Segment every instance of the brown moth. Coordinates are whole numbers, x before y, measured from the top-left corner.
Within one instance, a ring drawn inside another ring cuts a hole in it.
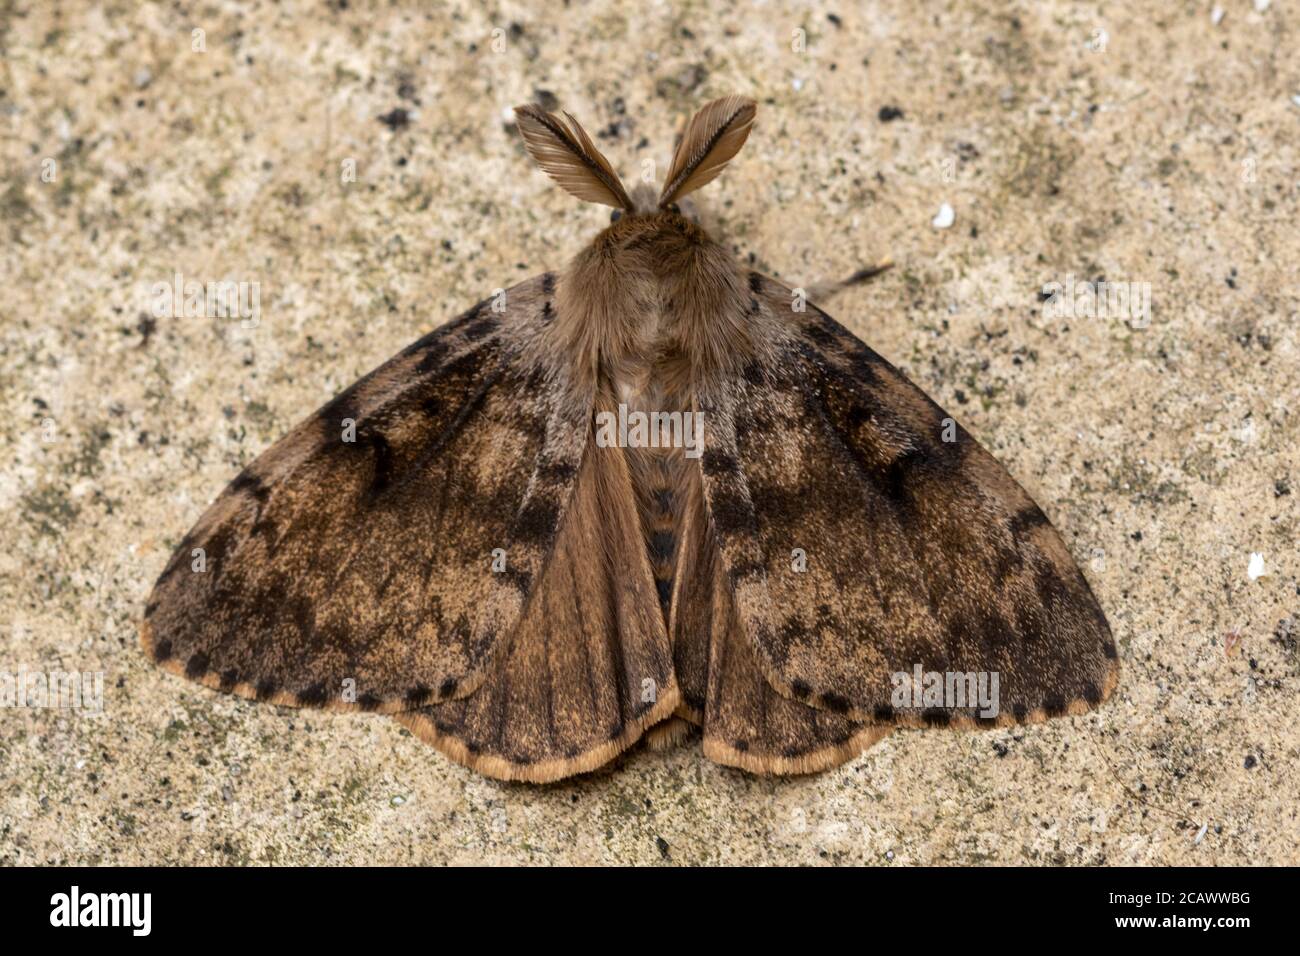
[[[389,713],[451,758],[496,778],[546,782],[598,768],[643,736],[667,746],[700,726],[705,756],[757,774],[819,771],[851,758],[898,726],[1000,726],[1083,712],[1108,697],[1118,678],[1117,652],[1103,613],[1059,535],[1020,485],[969,435],[898,371],[813,304],[799,310],[791,288],[745,267],[699,225],[685,197],[714,179],[745,143],[756,115],[755,101],[733,95],[708,104],[687,125],[659,195],[644,185],[629,193],[578,122],[528,105],[515,111],[528,152],[554,180],[578,198],[615,207],[610,222],[563,272],[535,276],[440,327],[344,391],[253,462],[198,520],[162,573],[145,610],[142,644],[161,666],[211,687],[278,704]]]

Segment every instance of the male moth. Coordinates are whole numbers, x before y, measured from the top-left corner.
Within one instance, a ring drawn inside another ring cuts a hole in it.
[[[610,224],[562,271],[528,279],[431,332],[339,395],[252,462],[197,521],[160,576],[145,610],[142,644],[158,663],[210,687],[278,704],[389,713],[449,757],[492,777],[547,782],[600,767],[646,734],[662,744],[699,725],[706,757],[759,774],[820,771],[848,760],[898,726],[999,726],[1082,712],[1104,700],[1117,682],[1117,654],[1105,617],[1056,530],[1012,477],[929,397],[819,308],[743,264],[699,225],[685,197],[714,179],[745,143],[757,110],[753,100],[731,95],[708,104],[687,124],[659,195],[644,184],[630,193],[577,121],[525,105],[515,112],[529,154],[569,194],[614,207]]]

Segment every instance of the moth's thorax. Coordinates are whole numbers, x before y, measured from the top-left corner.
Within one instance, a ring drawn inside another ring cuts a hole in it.
[[[561,276],[556,292],[555,347],[574,362],[577,373],[607,377],[622,388],[641,394],[650,381],[667,380],[673,392],[686,394],[701,378],[739,369],[752,357],[757,339],[751,297],[743,271],[731,252],[713,240],[707,232],[678,212],[661,210],[649,215],[627,214],[597,235]]]

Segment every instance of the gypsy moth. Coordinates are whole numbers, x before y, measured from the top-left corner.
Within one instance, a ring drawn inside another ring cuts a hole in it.
[[[280,704],[390,713],[450,757],[494,777],[547,782],[603,765],[654,727],[658,744],[681,740],[684,722],[700,726],[707,757],[759,773],[804,773],[843,763],[899,725],[994,726],[1080,712],[1103,701],[1117,681],[1117,654],[1104,616],[1056,530],[1008,473],[928,397],[805,296],[743,266],[698,223],[689,198],[735,159],[754,126],[756,103],[734,95],[709,103],[687,124],[659,193],[643,182],[630,192],[578,122],[529,105],[515,112],[528,153],[561,187],[580,199],[614,206],[611,221],[563,272],[543,274],[493,296],[418,341],[342,393],[252,463],[198,520],[162,573],[145,610],[143,646],[163,667],[215,688]],[[195,548],[206,555],[201,573],[190,564]],[[927,686],[898,693],[918,673]],[[657,423],[613,431],[609,422]]]

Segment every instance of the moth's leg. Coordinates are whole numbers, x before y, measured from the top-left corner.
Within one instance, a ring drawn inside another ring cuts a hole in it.
[[[817,303],[825,303],[844,290],[870,281],[883,273],[892,267],[893,262],[888,258],[874,265],[861,268],[843,280],[815,283],[807,287],[807,298]]]

